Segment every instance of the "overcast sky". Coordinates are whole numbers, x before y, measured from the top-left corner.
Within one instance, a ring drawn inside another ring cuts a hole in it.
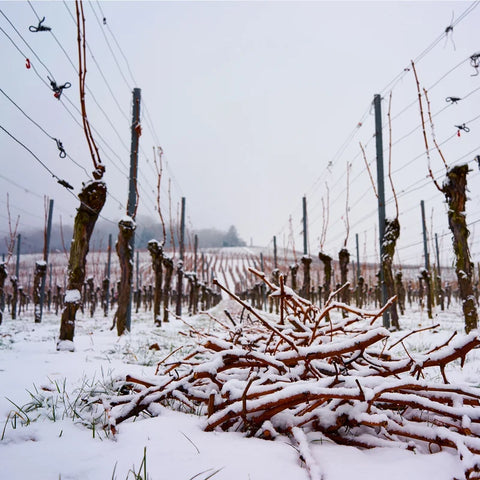
[[[152,147],[161,145],[166,163],[161,194],[163,211],[168,215],[168,182],[171,178],[172,215],[176,218],[179,199],[185,195],[190,228],[237,226],[240,236],[256,245],[268,246],[275,234],[280,247],[293,244],[301,250],[302,196],[307,196],[310,252],[316,256],[323,238],[323,248],[334,256],[344,244],[354,253],[355,234],[359,234],[361,257],[373,261],[377,250],[377,202],[360,152],[359,141],[363,142],[375,178],[374,118],[371,103],[376,92],[383,96],[385,168],[388,172],[388,101],[392,90],[392,177],[399,196],[401,231],[398,261],[422,263],[420,200],[425,200],[428,231],[439,235],[442,262],[452,263],[444,198],[429,179],[414,80],[409,61],[416,58],[420,83],[429,89],[435,131],[449,164],[470,160],[468,221],[480,220],[479,167],[473,160],[479,152],[480,77],[468,58],[480,50],[480,10],[471,2],[112,2],[85,2],[86,36],[91,52],[87,59],[87,111],[107,169],[105,177],[110,194],[102,214],[113,223],[124,214],[127,192],[132,87],[142,88],[143,133],[141,137],[139,214],[158,220],[155,208],[156,178],[152,162]],[[93,168],[75,107],[79,105],[76,73],[70,62],[77,64],[75,9],[74,2],[31,2],[34,10],[53,31],[32,33],[27,28],[39,24],[29,2],[2,2],[0,19],[0,88],[53,137],[60,138],[73,161],[59,158],[55,142],[30,122],[4,95],[0,93],[1,125],[31,149],[50,170],[79,190]],[[0,146],[2,154],[0,228],[3,236],[8,229],[5,198],[8,191],[12,216],[21,215],[20,231],[43,222],[43,194],[55,199],[55,222],[71,223],[78,202],[31,155],[0,130]],[[47,74],[59,83],[72,82],[58,102],[48,87]],[[473,224],[472,248],[476,261],[480,260],[480,224]],[[432,151],[432,167],[441,183],[444,170],[438,155]],[[387,177],[388,215],[396,214]],[[471,132],[458,135],[455,126],[465,123]],[[463,99],[454,106],[444,100],[452,95]],[[25,67],[25,55],[38,73]],[[9,19],[35,54],[9,24]],[[441,37],[453,21],[453,31]]]

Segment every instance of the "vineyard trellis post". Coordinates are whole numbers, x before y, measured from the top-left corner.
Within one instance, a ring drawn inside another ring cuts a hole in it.
[[[18,292],[19,280],[19,275],[21,244],[21,234],[17,234],[17,245],[16,260],[15,275],[13,279],[11,277],[12,289],[11,315],[11,319],[16,319],[17,315]]]
[[[17,245],[16,262],[15,275],[18,281],[19,275],[20,258],[21,248],[21,234],[18,234],[17,237]]]
[[[176,314],[177,316],[181,316],[182,310],[183,284],[183,265],[184,259],[185,241],[185,197],[181,197],[181,222],[180,229],[179,250],[180,260],[178,264],[177,273],[177,291]]]
[[[424,256],[424,271],[421,272],[422,279],[424,280],[426,289],[427,297],[427,304],[428,318],[433,318],[432,308],[433,302],[432,297],[432,281],[430,271],[430,258],[428,249],[427,232],[425,214],[425,207],[424,200],[421,200],[420,205],[421,205],[422,227],[423,236]]]
[[[424,200],[421,200],[420,205],[421,205],[422,225],[423,238],[424,254],[424,266],[425,270],[429,271],[430,269],[430,262],[428,249],[427,236],[426,224],[425,213],[425,207]]]
[[[379,225],[380,260],[381,264],[383,261],[385,225],[386,214],[385,205],[384,167],[383,162],[383,147],[382,126],[381,103],[381,96],[375,93],[374,98],[375,124],[376,154],[377,178],[378,205]],[[380,273],[381,305],[385,304],[387,300],[386,286],[384,281],[383,268],[380,268]],[[386,309],[383,313],[383,323],[384,327],[389,328],[390,324],[389,312]]]
[[[359,239],[358,232],[355,236],[356,242],[356,257],[357,261],[356,270],[356,281],[358,284],[358,281],[361,275],[360,265],[359,246]]]
[[[197,265],[198,247],[198,236],[196,233],[194,236],[194,272],[197,273]]]
[[[47,225],[46,235],[44,247],[44,261],[47,267],[50,247],[50,243],[52,223],[53,212],[54,200],[50,198],[49,203],[49,207]],[[45,273],[42,277],[41,282],[40,299],[39,322],[41,322],[43,313],[43,308],[45,293],[46,275],[47,271],[45,269]]]
[[[302,199],[303,217],[303,254],[306,255],[308,254],[308,250],[307,229],[307,203],[305,195]]]
[[[276,269],[278,268],[277,257],[277,245],[276,236],[273,236],[273,241],[274,259],[274,269]]]
[[[436,234],[435,232],[435,246],[436,252],[437,268],[437,272],[439,277],[441,277],[441,270],[439,253],[438,236],[437,232]]]
[[[129,187],[129,194],[127,208],[127,215],[134,220],[137,204],[137,181],[138,161],[139,137],[141,133],[140,124],[140,112],[141,88],[133,88],[133,110],[132,115],[131,138],[130,164]],[[129,291],[127,307],[127,312],[125,322],[125,328],[130,332],[131,326],[131,311],[132,289],[132,283],[130,277],[129,286]],[[135,232],[133,231],[130,236],[129,247],[130,258],[132,262],[134,257],[135,239]]]
[[[110,299],[110,286],[111,266],[111,262],[112,240],[112,234],[109,234],[108,242],[107,261],[107,267],[105,283],[105,299],[104,312],[104,316],[108,316],[109,305]]]

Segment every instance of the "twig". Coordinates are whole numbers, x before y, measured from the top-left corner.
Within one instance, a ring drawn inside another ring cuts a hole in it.
[[[388,111],[387,117],[388,115],[389,135],[389,148],[388,175],[395,203],[396,210],[396,214],[395,218],[398,219],[399,215],[399,211],[398,200],[394,186],[392,176],[392,134],[391,113],[392,91],[390,91]]]
[[[437,151],[439,154],[442,160],[446,170],[448,171],[448,166],[443,154],[436,140],[436,137],[434,127],[433,118],[431,112],[430,103],[427,90],[423,87],[424,94],[427,104],[428,114],[430,123],[432,138]]]
[[[426,131],[425,124],[423,109],[422,98],[420,87],[420,85],[417,74],[414,62],[412,60],[411,63],[415,78],[416,82],[420,113],[422,126],[423,136],[425,145],[427,160],[428,169],[429,175],[432,179],[436,187],[439,191],[443,192],[443,190],[437,182],[433,174],[431,167],[430,149],[429,148]]]
[[[371,171],[369,166],[364,148],[361,142],[359,142],[360,147],[362,152],[364,161],[366,166],[374,193],[377,199],[379,198],[378,195]]]

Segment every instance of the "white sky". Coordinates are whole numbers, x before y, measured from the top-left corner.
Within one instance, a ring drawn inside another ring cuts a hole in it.
[[[377,218],[376,201],[357,142],[363,142],[375,177],[374,117],[369,107],[375,93],[383,94],[383,118],[386,123],[390,82],[442,34],[474,2],[105,2],[99,3],[110,28],[128,60],[135,82],[107,27],[98,24],[93,12],[102,20],[98,2],[85,2],[87,41],[121,109],[121,113],[90,55],[87,59],[87,84],[105,113],[101,112],[90,93],[86,93],[89,118],[108,146],[97,136],[107,170],[105,178],[111,194],[102,214],[113,222],[123,215],[127,197],[127,167],[129,161],[131,88],[139,87],[154,126],[154,134],[144,115],[140,162],[140,214],[150,214],[155,219],[156,178],[152,164],[152,147],[159,142],[165,153],[162,206],[168,212],[167,178],[172,177],[172,202],[175,217],[180,196],[186,196],[189,225],[194,228],[213,227],[225,229],[234,224],[245,241],[266,247],[276,234],[279,247],[290,244],[289,215],[297,249],[301,249],[301,197],[307,194],[310,250],[313,256],[318,252],[323,220],[322,203],[327,204],[326,184],[329,191],[329,222],[324,249],[335,257],[346,237],[347,164],[351,164],[349,192],[349,234],[347,247],[355,252],[355,233],[359,234],[361,260],[375,259]],[[52,136],[61,139],[68,153],[89,172],[92,168],[83,133],[61,103],[80,119],[66,99],[79,105],[76,73],[50,32],[30,33],[27,27],[39,23],[27,2],[2,2],[1,9],[60,83],[72,82],[59,103],[31,68],[26,70],[24,58],[0,30],[0,87]],[[429,88],[438,142],[448,139],[443,148],[448,162],[471,161],[480,151],[478,142],[480,81],[468,57],[480,50],[480,8],[476,8],[416,64],[422,86]],[[427,178],[427,164],[421,128],[401,139],[420,124],[418,104],[414,104],[393,120],[392,175],[398,192],[409,190],[399,197],[401,232],[398,261],[409,263],[422,263],[420,200],[425,199],[429,232],[440,235],[441,263],[451,264],[450,238],[442,195]],[[55,223],[61,214],[64,224],[71,221],[78,202],[41,167],[31,155],[0,130],[0,148],[2,152],[0,235],[9,231],[5,206],[8,191],[12,215],[21,214],[21,231],[43,222],[43,194],[55,199]],[[34,126],[0,93],[1,125],[27,145],[55,174],[73,184],[77,193],[87,174],[68,159],[59,159],[55,143]],[[76,65],[76,28],[63,2],[32,2],[33,6]],[[393,87],[392,118],[417,99],[413,72],[406,72]],[[470,196],[467,221],[480,220],[479,166],[472,162],[469,178]],[[44,78],[49,74],[1,14],[0,24]],[[480,257],[479,224],[473,224],[472,251],[477,262]],[[441,182],[442,164],[436,153],[432,153],[432,166]],[[469,121],[470,132],[457,137],[455,126]],[[388,126],[384,130],[385,172],[388,172]],[[109,40],[126,81],[122,77],[101,31]],[[445,100],[449,96],[463,97],[463,101],[449,107]],[[394,215],[393,202],[389,202],[388,215]],[[67,2],[68,9],[74,14],[74,2]],[[387,199],[391,197],[387,179]]]

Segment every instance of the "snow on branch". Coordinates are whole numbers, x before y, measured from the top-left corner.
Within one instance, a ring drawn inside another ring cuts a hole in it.
[[[245,319],[242,314],[231,323],[218,321],[222,329],[208,333],[190,330],[189,337],[198,339],[198,346],[182,360],[166,359],[159,364],[154,378],[142,379],[128,376],[122,394],[102,400],[110,418],[108,427],[115,433],[120,423],[143,412],[153,415],[160,413],[159,405],[166,405],[186,411],[201,413],[205,416],[204,430],[242,431],[251,436],[270,439],[280,433],[288,435],[301,453],[311,478],[320,470],[309,454],[306,434],[319,431],[325,438],[340,444],[368,448],[389,446],[425,453],[446,450],[458,455],[468,479],[480,478],[480,391],[472,387],[449,385],[445,372],[446,365],[458,359],[463,363],[469,351],[480,346],[480,336],[476,332],[450,339],[425,354],[411,354],[405,349],[405,356],[394,356],[388,348],[391,332],[376,324],[383,310],[371,311],[352,308],[331,298],[325,308],[321,309],[287,289],[280,289],[268,281],[263,273],[251,269],[251,273],[265,281],[283,310],[284,324],[274,324],[226,289],[222,287],[239,305],[239,310],[247,309],[251,315]],[[426,369],[440,368],[444,383],[426,379]],[[347,311],[348,317],[326,315],[333,310]]]

